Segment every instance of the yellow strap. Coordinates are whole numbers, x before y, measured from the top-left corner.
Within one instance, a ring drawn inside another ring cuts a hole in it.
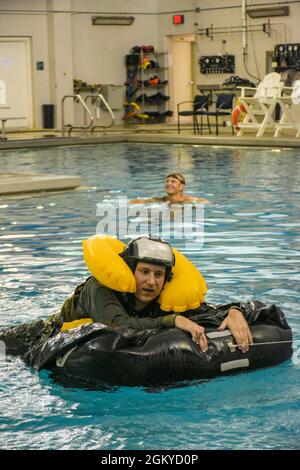
[[[90,318],[82,318],[82,319],[71,321],[73,322],[67,322],[63,323],[63,324],[60,331],[63,332],[77,327],[84,324],[88,324],[93,323],[93,320]]]

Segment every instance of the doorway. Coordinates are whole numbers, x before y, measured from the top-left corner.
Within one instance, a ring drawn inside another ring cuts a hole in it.
[[[4,82],[5,92],[5,102],[0,105],[0,117],[15,118],[6,122],[6,128],[13,127],[20,127],[31,128],[33,123],[32,89],[31,66],[30,42],[29,38],[21,37],[0,37],[0,81]],[[24,118],[22,119],[14,119],[16,118]]]
[[[171,108],[173,111],[173,123],[177,123],[177,104],[183,101],[192,101],[194,94],[194,75],[193,77],[194,65],[193,61],[195,42],[196,39],[194,34],[187,35],[173,36],[169,37],[169,72],[170,84],[171,104]],[[191,123],[192,121],[190,117],[182,117],[182,123]],[[181,106],[180,110],[190,109],[191,104],[186,104]]]

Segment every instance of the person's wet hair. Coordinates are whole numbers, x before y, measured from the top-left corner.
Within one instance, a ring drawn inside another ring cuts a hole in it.
[[[166,179],[170,178],[170,177],[174,178],[178,180],[183,184],[185,185],[185,180],[184,176],[180,173],[179,173],[175,172],[177,173],[172,173],[167,176]]]

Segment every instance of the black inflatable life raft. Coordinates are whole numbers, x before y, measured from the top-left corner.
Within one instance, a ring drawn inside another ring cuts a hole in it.
[[[236,345],[230,331],[221,332],[206,327],[209,347],[205,354],[192,340],[190,335],[176,328],[162,331],[146,330],[133,334],[107,327],[99,323],[92,323],[58,334],[48,339],[46,343],[31,349],[25,360],[37,370],[50,369],[54,377],[77,386],[85,385],[98,386],[104,385],[121,386],[162,386],[190,380],[206,379],[239,371],[246,371],[276,365],[290,358],[292,354],[292,333],[290,329],[275,325],[259,323],[250,327],[254,342],[247,353],[242,353]]]

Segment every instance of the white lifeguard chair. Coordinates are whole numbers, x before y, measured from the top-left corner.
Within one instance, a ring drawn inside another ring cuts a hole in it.
[[[295,129],[296,133],[296,137],[300,137],[300,119],[295,112],[295,106],[300,104],[300,80],[295,80],[292,87],[284,87],[282,91],[282,95],[278,102],[280,106],[281,110],[281,117],[279,123],[276,124],[275,129],[274,137],[278,137],[284,129]],[[289,91],[290,95],[284,95]]]
[[[242,136],[247,129],[253,129],[257,130],[256,137],[261,137],[267,129],[275,129],[275,122],[274,117],[275,107],[281,95],[284,84],[281,80],[280,74],[273,72],[266,75],[257,88],[241,87],[241,95],[239,99],[240,104],[242,104],[246,113],[243,121],[238,124],[239,131],[237,135]],[[250,91],[255,92],[254,96],[246,96],[246,92]]]

